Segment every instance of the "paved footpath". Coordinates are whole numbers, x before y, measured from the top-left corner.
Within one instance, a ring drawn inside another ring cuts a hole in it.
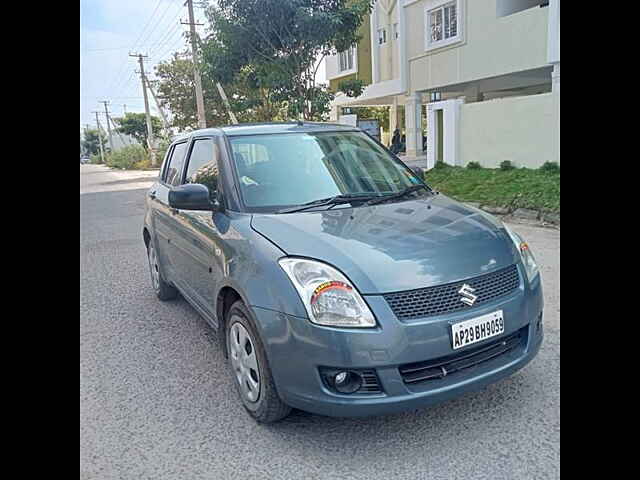
[[[560,435],[560,295],[559,230],[513,225],[529,242],[541,266],[545,298],[545,340],[539,355],[524,369],[502,382],[435,407],[382,417],[345,419],[323,417],[298,411],[279,424],[264,426],[256,424],[243,410],[235,394],[226,365],[210,328],[183,299],[160,303],[151,290],[141,233],[144,195],[157,173],[111,171],[102,166],[82,165],[80,176],[80,479],[397,479],[559,479]]]

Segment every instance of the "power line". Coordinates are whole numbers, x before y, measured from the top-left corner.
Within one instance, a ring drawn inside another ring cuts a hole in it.
[[[156,12],[160,6],[163,0],[158,0],[158,1],[148,20],[130,49],[135,49],[142,37],[144,33],[154,18]],[[114,78],[109,87],[107,91],[112,91],[114,86],[118,83],[118,85],[121,81],[122,74],[125,72],[128,62],[125,60],[122,67]]]
[[[171,40],[175,40],[175,33],[179,30],[181,26],[181,22],[176,22],[173,29],[169,30],[169,31],[162,39],[162,40],[155,44],[155,48],[151,48],[150,55],[154,55]],[[181,36],[182,32],[181,30],[180,34]]]
[[[155,24],[154,28],[152,29],[146,37],[144,41],[140,42],[142,46],[151,36],[155,30],[162,21],[162,20],[168,11],[172,4],[168,3],[166,8],[163,12],[163,13]]]
[[[136,46],[140,40],[143,34],[146,29],[150,24],[156,12],[160,6],[162,2],[162,0],[158,0],[158,2],[155,7],[143,29],[141,30],[139,35],[138,37],[131,47],[131,49],[135,49]]]

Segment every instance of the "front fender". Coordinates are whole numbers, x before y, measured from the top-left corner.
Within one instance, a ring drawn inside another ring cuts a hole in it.
[[[232,215],[228,230],[233,232],[225,237],[225,259],[224,274],[218,286],[216,296],[226,287],[233,288],[241,297],[248,307],[257,307],[272,310],[303,318],[307,316],[305,308],[297,292],[286,274],[278,264],[278,260],[284,256],[284,252],[260,234],[252,229],[250,223],[251,215]]]

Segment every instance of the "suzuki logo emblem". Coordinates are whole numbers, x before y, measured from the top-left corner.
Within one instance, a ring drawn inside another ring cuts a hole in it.
[[[461,296],[460,301],[465,304],[469,306],[473,305],[477,299],[477,296],[472,293],[476,290],[469,285],[464,283],[458,292]]]

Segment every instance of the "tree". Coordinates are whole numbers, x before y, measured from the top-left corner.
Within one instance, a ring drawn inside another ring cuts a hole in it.
[[[158,93],[162,106],[166,106],[173,114],[173,126],[183,129],[197,129],[197,111],[193,81],[193,62],[189,59],[180,58],[179,54],[175,54],[170,60],[159,64],[156,68],[156,75],[158,79]],[[241,122],[256,122],[270,120],[278,113],[272,109],[268,109],[269,103],[264,101],[265,93],[258,86],[251,82],[250,76],[245,70],[236,75],[233,79],[233,83],[222,85],[228,96],[232,110]],[[230,124],[227,110],[214,83],[221,80],[215,76],[209,64],[203,63],[201,70],[201,75],[206,116],[208,127]],[[209,47],[207,54],[209,58],[217,54]]]
[[[127,112],[124,117],[116,118],[114,119],[118,126],[117,130],[121,133],[130,135],[147,148],[147,138],[146,117],[146,113],[135,113]],[[152,130],[153,128],[154,138],[160,130],[162,126],[160,119],[151,115]]]
[[[90,155],[94,155],[99,153],[100,149],[100,138],[99,133],[97,129],[87,129],[84,134],[84,138],[82,141],[82,146],[85,152]],[[106,152],[106,139],[104,135],[102,135],[102,142],[103,148]]]
[[[270,99],[286,106],[287,115],[307,119],[323,119],[326,115],[333,95],[325,84],[316,84],[315,75],[320,64],[326,55],[343,51],[356,44],[359,39],[357,31],[366,14],[371,12],[372,0],[219,0],[216,5],[209,6],[206,12],[210,25],[211,33],[203,43],[203,62],[226,83],[231,83],[242,71],[251,76],[257,87],[265,89],[271,94]]]

